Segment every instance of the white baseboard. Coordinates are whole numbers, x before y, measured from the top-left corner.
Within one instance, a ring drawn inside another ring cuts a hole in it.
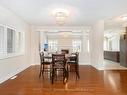
[[[91,65],[92,66],[96,69],[99,70],[104,70],[104,67],[103,66],[99,66]]]
[[[0,84],[6,81],[10,78],[19,73],[23,71],[29,67],[31,66],[29,65],[30,66],[26,66],[26,67],[15,70],[14,72],[9,74],[6,76],[2,78],[0,78]]]
[[[79,65],[92,65],[89,63],[83,62],[79,62]]]
[[[31,66],[38,65],[40,65],[40,63],[35,63],[31,64]]]

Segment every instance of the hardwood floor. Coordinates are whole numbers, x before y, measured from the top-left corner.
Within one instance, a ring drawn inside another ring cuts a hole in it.
[[[27,69],[19,74],[17,78],[13,80],[10,79],[2,84],[0,84],[0,95],[127,95],[127,71],[125,70],[116,70],[110,71],[112,70],[106,71],[99,71],[94,68],[91,66],[80,66],[80,77],[82,77],[78,80],[75,80],[75,74],[73,73],[70,74],[69,80],[67,84],[66,85],[61,82],[63,81],[57,81],[52,85],[50,82],[50,80],[47,75],[44,79],[42,78],[39,79],[39,66],[32,66]],[[48,74],[44,74],[46,75]]]

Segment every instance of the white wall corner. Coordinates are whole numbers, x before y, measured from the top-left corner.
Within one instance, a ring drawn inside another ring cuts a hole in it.
[[[79,62],[79,65],[91,65],[90,62]]]
[[[104,68],[103,65],[103,59],[104,61],[103,52],[103,47],[104,33],[104,21],[102,20],[100,21],[99,21],[94,25],[92,30],[90,34],[90,52],[91,60],[90,58],[91,62],[91,65],[97,69],[100,70]]]
[[[98,64],[96,65],[91,65],[98,70],[104,70],[104,64],[103,63],[99,63],[99,66]]]

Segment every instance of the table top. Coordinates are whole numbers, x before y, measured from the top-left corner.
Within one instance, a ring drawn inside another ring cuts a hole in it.
[[[65,54],[66,59],[67,58],[74,57],[76,56],[73,54]],[[45,55],[44,58],[49,59],[53,58],[52,57],[52,54],[47,54],[49,55]]]

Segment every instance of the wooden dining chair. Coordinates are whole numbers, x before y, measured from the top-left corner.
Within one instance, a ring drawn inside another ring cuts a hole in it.
[[[40,79],[41,75],[45,74],[43,73],[46,72],[51,72],[51,67],[52,61],[50,60],[45,60],[44,56],[44,52],[40,52],[40,70],[39,77]]]
[[[66,66],[67,66],[66,63],[65,55],[63,54],[53,54],[52,57],[52,72],[51,77],[52,75],[51,80],[53,85],[55,78],[60,78],[58,75],[58,73],[62,71],[63,73],[62,72],[63,79],[63,83],[66,83],[68,78],[67,75],[68,72]]]
[[[76,74],[76,79],[79,79],[80,78],[79,71],[79,53],[77,52],[75,53],[71,53],[74,55],[76,55],[71,57],[70,57],[68,61],[67,62],[67,68],[69,72],[71,68],[68,68],[72,66],[74,67],[74,71]]]

